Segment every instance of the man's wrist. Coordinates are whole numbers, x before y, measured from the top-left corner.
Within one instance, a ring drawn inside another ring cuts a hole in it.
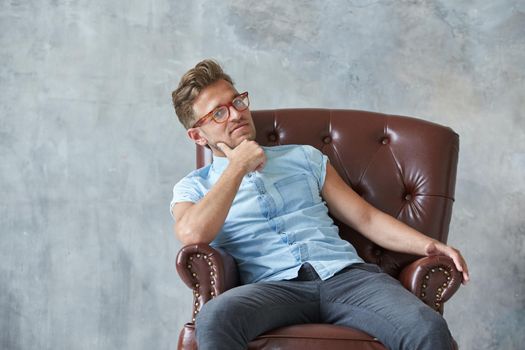
[[[228,172],[230,176],[238,176],[241,178],[243,177],[249,172],[247,167],[242,164],[239,164],[235,162],[230,162],[225,170],[228,171]]]

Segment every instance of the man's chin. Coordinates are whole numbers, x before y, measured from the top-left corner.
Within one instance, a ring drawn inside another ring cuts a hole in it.
[[[225,144],[232,149],[233,149],[246,140],[249,141],[255,141],[255,135],[253,134],[246,134],[248,135],[243,135],[238,138],[232,139],[229,140],[231,141],[219,141],[215,143],[208,142],[208,146],[213,149],[218,150],[222,152],[217,146],[216,144],[220,142]]]
[[[246,140],[249,141],[255,141],[255,135],[249,134],[245,135],[243,135],[240,137],[238,143],[237,141],[237,145]]]

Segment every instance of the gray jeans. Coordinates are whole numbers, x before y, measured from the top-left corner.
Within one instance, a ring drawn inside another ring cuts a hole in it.
[[[452,349],[452,339],[446,323],[442,316],[427,306],[411,293],[402,287],[400,283],[373,264],[357,264],[346,268],[323,282],[312,267],[307,263],[302,266],[297,279],[287,281],[265,282],[244,285],[232,289],[207,302],[203,307],[196,320],[196,334],[199,350],[238,349],[246,349],[248,342],[264,332],[287,325],[306,323],[325,323],[346,326],[363,331],[377,338],[389,349]]]

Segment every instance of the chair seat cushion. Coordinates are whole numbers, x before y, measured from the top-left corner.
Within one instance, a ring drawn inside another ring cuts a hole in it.
[[[325,324],[304,324],[300,325],[295,325],[279,328],[266,333],[258,337],[249,343],[248,350],[265,349],[299,349],[303,350],[314,349],[329,349],[333,350],[346,349],[361,349],[366,350],[370,349],[381,350],[385,350],[385,348],[378,340],[363,332],[351,328]]]

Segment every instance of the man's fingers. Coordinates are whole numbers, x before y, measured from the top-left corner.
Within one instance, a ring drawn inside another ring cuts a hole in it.
[[[453,258],[453,260],[455,264],[456,268],[459,272],[463,272],[463,270],[464,270],[462,265],[460,261],[459,262],[457,258]]]
[[[470,278],[469,273],[466,271],[464,271],[463,274],[463,284],[467,284],[469,282]]]
[[[462,257],[461,258],[462,267],[463,279],[463,284],[466,284],[470,279],[468,268],[468,267],[466,263]]]
[[[458,254],[457,252],[457,256],[453,257],[454,262],[458,271],[462,273],[463,279],[463,284],[465,284],[469,281],[470,277],[469,276],[468,268],[465,261],[459,252]]]
[[[466,265],[464,264],[462,265],[461,266],[461,270],[459,267],[458,270],[462,273],[463,279],[463,284],[466,284],[470,279],[468,269]]]
[[[227,144],[220,142],[216,144],[219,149],[220,149],[228,158],[232,150]]]

